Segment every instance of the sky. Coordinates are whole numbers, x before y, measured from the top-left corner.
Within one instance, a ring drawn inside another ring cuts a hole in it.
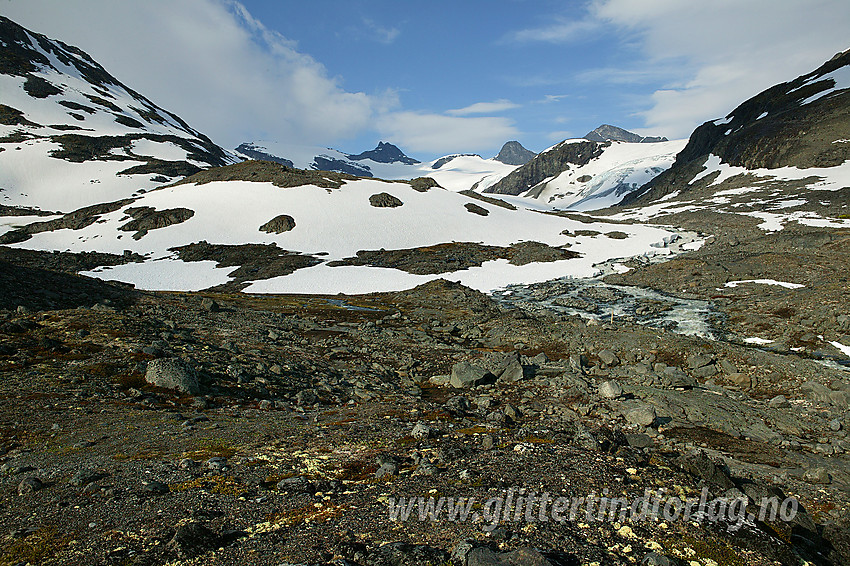
[[[247,141],[268,140],[284,144],[315,145],[357,154],[387,140],[422,161],[453,153],[477,153],[491,158],[506,140],[515,140],[538,152],[566,138],[579,137],[607,122],[641,134],[685,139],[699,123],[726,115],[740,103],[768,87],[809,72],[850,45],[850,3],[845,0],[587,0],[467,0],[463,1],[333,0],[0,0],[0,13],[25,27],[83,49],[118,79],[179,116],[226,148]]]

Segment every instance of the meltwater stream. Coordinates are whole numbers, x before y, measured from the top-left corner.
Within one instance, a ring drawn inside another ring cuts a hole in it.
[[[515,285],[493,292],[493,297],[499,302],[533,312],[554,312],[569,315],[579,315],[585,318],[606,321],[613,317],[615,321],[625,320],[643,325],[667,329],[682,334],[699,336],[711,339],[718,339],[718,333],[713,323],[720,315],[711,309],[708,301],[686,299],[643,288],[606,284],[600,278],[586,279],[565,278],[531,285]]]
[[[641,287],[607,284],[602,280],[606,275],[623,270],[621,260],[611,260],[596,266],[600,273],[594,278],[565,278],[534,284],[509,286],[492,292],[493,298],[505,305],[517,307],[530,312],[552,312],[598,320],[624,320],[647,326],[667,329],[681,334],[698,336],[710,339],[719,339],[720,314],[712,309],[708,301],[684,298]],[[653,263],[665,261],[689,249],[696,249],[702,243],[696,233],[683,231],[666,239],[657,246],[666,250],[667,254],[650,254],[641,258],[643,263]]]

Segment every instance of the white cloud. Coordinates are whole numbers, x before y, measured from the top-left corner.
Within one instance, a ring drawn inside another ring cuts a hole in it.
[[[594,35],[618,39],[634,59],[624,67],[589,70],[575,77],[582,82],[602,81],[609,84],[660,84],[659,88],[644,101],[646,110],[639,112],[648,130],[671,137],[684,137],[704,121],[725,115],[746,99],[771,86],[811,71],[836,53],[850,47],[847,31],[850,26],[850,4],[844,0],[715,0],[711,2],[684,2],[680,0],[595,0],[588,4],[586,12],[574,20],[559,20],[553,25],[519,31],[510,36],[515,40],[573,44]]]
[[[544,98],[534,102],[541,104],[546,104],[558,102],[563,99],[570,96],[565,94],[557,95],[553,95],[549,94],[544,96]]]
[[[382,26],[371,19],[367,18],[363,18],[363,22],[368,32],[368,37],[380,43],[387,44],[392,44],[400,34],[400,30],[398,28],[390,27],[390,28]]]
[[[83,49],[121,81],[176,114],[223,145],[232,147],[245,139],[266,138],[324,144],[359,133],[370,126],[374,115],[398,103],[393,93],[378,96],[345,91],[339,80],[329,76],[324,67],[310,56],[299,52],[295,43],[261,25],[240,3],[229,0],[147,0],[140,2],[105,0],[15,0],[4,3],[3,14],[24,26]],[[96,14],[97,24],[91,23]]]
[[[579,40],[598,30],[601,26],[601,22],[591,17],[587,17],[577,20],[571,20],[561,17],[556,17],[555,22],[539,27],[522,29],[509,34],[506,39],[518,42],[534,42],[539,41],[555,43],[564,43]]]
[[[512,109],[518,108],[521,106],[506,99],[501,99],[491,102],[478,102],[463,108],[448,110],[446,113],[453,116],[465,116],[475,114],[484,114],[501,112]]]
[[[387,113],[379,117],[377,127],[383,138],[399,144],[415,152],[447,153],[476,151],[481,152],[497,149],[507,140],[516,138],[519,133],[511,120],[501,117],[460,117],[438,114],[406,111]]]

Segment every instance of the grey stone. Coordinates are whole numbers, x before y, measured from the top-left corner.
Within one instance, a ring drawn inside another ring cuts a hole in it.
[[[410,434],[414,438],[418,440],[425,440],[434,436],[434,432],[431,427],[423,423],[417,423],[413,428]]]
[[[630,447],[637,448],[649,448],[654,445],[654,441],[649,435],[641,433],[636,434],[625,434],[626,441],[627,441]]]
[[[623,395],[623,389],[617,380],[610,380],[599,385],[598,390],[599,395],[608,399],[615,399]]]
[[[479,547],[468,551],[466,555],[466,566],[551,566],[552,563],[536,550],[529,548],[522,548],[509,552],[502,553],[496,552],[486,547]]]
[[[219,312],[220,307],[216,301],[208,297],[204,297],[202,300],[202,308],[209,312]]]
[[[259,230],[268,233],[280,234],[292,230],[296,224],[294,218],[288,215],[283,214],[277,216],[260,227]]]
[[[804,474],[804,480],[814,484],[821,484],[823,485],[831,483],[831,477],[828,471],[822,467],[817,467],[806,470]]]
[[[525,374],[523,366],[517,361],[515,361],[506,367],[499,377],[497,382],[504,383],[514,383],[523,379]]]
[[[619,359],[617,355],[612,351],[608,349],[604,349],[597,354],[600,360],[607,366],[611,367],[615,366],[619,364]]]
[[[784,395],[777,395],[768,401],[768,406],[772,408],[790,408],[790,403]]]
[[[645,427],[652,426],[656,419],[657,415],[654,407],[644,403],[627,410],[624,415],[624,416],[629,423]]]
[[[148,363],[145,379],[149,383],[155,386],[173,390],[192,395],[198,395],[200,391],[197,374],[193,368],[186,362],[179,358],[162,358],[153,360]]]
[[[452,367],[452,371],[450,381],[451,386],[460,389],[467,389],[481,384],[493,377],[488,371],[467,361],[463,361],[456,364]]]
[[[837,418],[832,420],[831,420],[829,424],[829,427],[831,431],[837,432],[841,431],[843,426],[841,420]]]

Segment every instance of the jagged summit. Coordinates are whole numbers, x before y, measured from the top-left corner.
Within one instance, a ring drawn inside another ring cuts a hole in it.
[[[517,141],[512,140],[505,143],[498,154],[494,159],[509,165],[524,165],[534,158],[537,154],[525,148]]]
[[[410,166],[421,162],[407,156],[396,146],[387,142],[379,142],[375,149],[367,151],[354,155],[349,154],[348,158],[352,160],[357,161],[368,159],[378,163],[402,163]]]
[[[600,142],[609,141],[617,141],[633,143],[650,143],[665,142],[669,140],[665,137],[644,137],[619,127],[607,124],[603,124],[594,130],[585,135],[584,139]]]

